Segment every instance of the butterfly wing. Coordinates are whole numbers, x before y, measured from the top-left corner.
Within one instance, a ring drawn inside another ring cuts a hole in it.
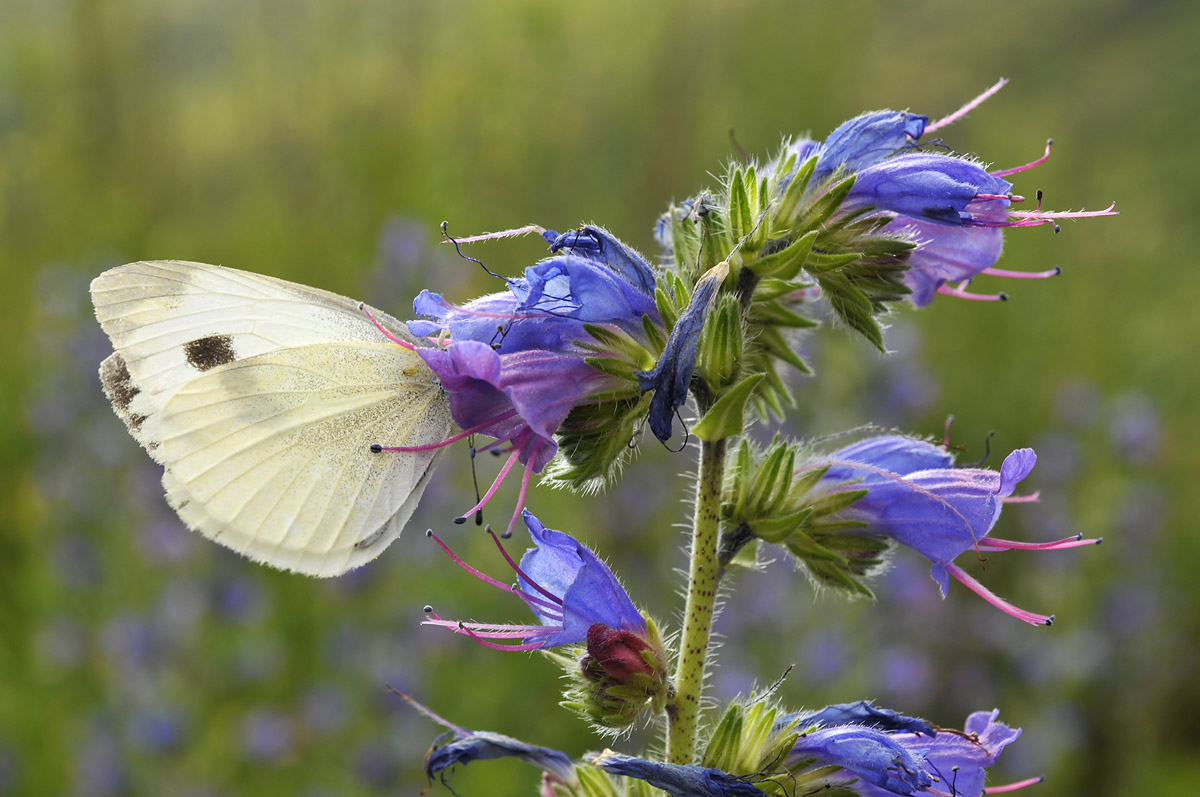
[[[92,283],[92,294],[98,317],[116,350],[101,366],[103,388],[132,434],[163,467],[168,500],[191,529],[250,557],[278,567],[320,576],[336,575],[374,558],[399,534],[416,505],[440,451],[372,454],[370,444],[421,446],[446,438],[451,422],[446,397],[436,377],[416,355],[388,340],[353,299],[256,274],[203,264],[165,261],[134,263],[105,272]],[[372,308],[372,315],[395,337],[411,339],[398,321]]]

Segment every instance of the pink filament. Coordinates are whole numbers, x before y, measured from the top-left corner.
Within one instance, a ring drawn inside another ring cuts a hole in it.
[[[1043,782],[1045,776],[1038,776],[1013,783],[986,787],[983,790],[985,794],[992,794],[1003,793],[1013,791]]]
[[[953,113],[925,127],[925,133],[929,133],[948,125],[962,118],[996,93],[1008,82],[1008,78],[1001,78],[998,82],[973,99]]]
[[[389,340],[395,344],[410,351],[415,351],[415,346],[411,343],[398,338],[380,324],[373,315],[364,303],[360,302],[359,308],[379,331]]]
[[[530,578],[510,556],[497,536],[489,528],[488,532],[497,546],[501,554],[505,560],[516,573],[536,590],[547,598],[554,602],[556,607],[561,609],[562,603],[561,599],[556,595],[540,586]]]
[[[1023,165],[1004,170],[990,172],[991,175],[997,177],[1004,177],[1034,168],[1046,162],[1049,158],[1053,141],[1051,138],[1047,143],[1043,156],[1033,161]]]
[[[464,521],[469,516],[483,508],[492,498],[518,459],[520,452],[514,450],[481,500],[473,507],[460,515],[458,519]]]
[[[977,301],[1007,301],[1008,295],[1003,293],[995,294],[980,294],[968,292],[960,288],[957,288],[946,285],[938,286],[937,292],[944,295],[953,296],[962,299]]]
[[[1046,626],[1053,624],[1054,616],[1038,614],[1021,609],[994,594],[979,582],[953,563],[947,563],[944,567],[947,572],[990,604],[1013,617],[1033,625]]]
[[[1059,267],[1040,272],[1026,272],[992,268],[988,267],[979,273],[1001,277],[1023,279],[1041,279],[1059,276],[1063,270]]]
[[[517,414],[517,410],[514,408],[484,421],[443,440],[438,442],[421,446],[381,446],[380,451],[401,452],[416,452],[430,450],[444,447],[467,437],[473,434],[481,432],[487,427],[511,418]],[[478,450],[486,450],[487,447]],[[488,447],[496,444],[492,443]]]
[[[1054,541],[1038,543],[1032,543],[999,539],[989,537],[984,545],[979,546],[981,550],[995,551],[1006,550],[1058,550],[1100,544],[1103,538],[1084,538],[1082,534]]]

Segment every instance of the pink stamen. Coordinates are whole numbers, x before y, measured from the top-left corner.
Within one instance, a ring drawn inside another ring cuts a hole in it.
[[[1021,609],[996,595],[956,565],[948,562],[944,567],[949,574],[992,605],[1013,617],[1033,625],[1046,626],[1052,625],[1055,619],[1053,615],[1042,615]]]
[[[997,177],[1006,177],[1010,175],[1026,171],[1036,167],[1046,162],[1050,156],[1053,139],[1048,139],[1043,156],[1033,161],[1023,165],[1004,170],[990,172],[991,175]]]
[[[1119,215],[1119,212],[1115,211],[1115,201],[1103,210],[1091,211],[1082,210],[1078,211],[1043,211],[1039,209],[1031,211],[1012,210],[1007,213],[1011,217],[1026,220],[1036,220],[1043,223],[1053,219],[1071,219]]]
[[[1033,543],[990,538],[981,546],[981,550],[997,551],[1006,550],[1057,550],[1101,544],[1104,538],[1085,538],[1081,533],[1074,536],[1058,540],[1039,543]]]
[[[1040,499],[1040,490],[1030,495],[1024,496],[1020,496],[1014,495],[1001,497],[1000,501],[1005,504],[1014,503],[1037,503]]]
[[[455,520],[460,523],[465,522],[467,517],[482,509],[492,498],[516,462],[520,453],[514,450],[481,500],[475,506],[463,513]]]
[[[458,633],[464,633],[469,636],[476,642],[490,649],[502,651],[516,652],[527,651],[542,649],[545,643],[540,642],[533,642],[515,645],[506,645],[490,642],[476,634],[469,628],[464,625],[460,624]],[[560,629],[543,629],[547,634],[556,632]]]
[[[513,237],[517,237],[533,233],[543,234],[545,229],[535,224],[531,224],[524,227],[517,228],[501,231],[481,234],[463,238],[456,238],[457,242],[461,244]],[[449,240],[443,240],[442,243],[449,243]]]
[[[510,535],[523,508],[524,508],[532,474],[530,467],[526,466],[523,473],[517,504],[513,514],[506,529],[505,535],[506,537]]]
[[[925,127],[925,133],[933,132],[960,119],[999,91],[1008,82],[1008,78],[1001,78],[998,82],[953,113]]]
[[[456,633],[463,633],[469,630],[478,637],[497,639],[525,638],[531,636],[546,636],[554,633],[558,630],[540,625],[496,625],[476,623],[466,623],[459,621],[449,621],[439,618],[425,620],[420,624],[446,628]]]
[[[410,351],[415,351],[415,346],[411,343],[397,337],[387,330],[381,324],[373,315],[364,303],[360,301],[359,308],[379,331],[388,339],[395,344]]]
[[[938,293],[962,299],[976,301],[1007,301],[1009,297],[1006,293],[991,294],[991,295],[968,292],[959,287],[954,287],[947,285],[942,285],[937,288]]]
[[[431,531],[427,531],[427,535],[434,540],[451,559],[457,565],[472,575],[490,585],[506,592],[512,593],[511,586],[489,576],[474,568],[458,557]],[[436,620],[441,620],[431,610],[428,615]]]
[[[558,596],[542,587],[534,581],[522,570],[517,562],[511,558],[498,537],[489,527],[487,531],[495,543],[504,559],[517,574],[521,578],[525,580],[531,587],[553,602],[557,609],[561,609],[562,605],[562,601]]]
[[[517,414],[517,409],[512,409],[486,420],[450,437],[438,442],[421,446],[379,446],[378,451],[401,452],[417,452],[441,448],[463,439],[473,434],[481,432],[487,427],[511,418]],[[497,441],[489,445],[493,445],[502,441]],[[478,451],[487,449],[476,449]]]
[[[988,786],[983,789],[985,794],[995,794],[1013,791],[1043,782],[1045,776],[1039,776],[1012,783],[995,786]]]
[[[1021,202],[1025,201],[1025,197],[1020,195],[1012,194],[989,194],[981,193],[975,195],[974,200],[989,200],[1002,201]]]
[[[1003,269],[988,268],[979,273],[993,276],[1022,279],[1042,279],[1049,278],[1061,275],[1062,271],[1061,267],[1057,266],[1052,269],[1039,272],[1026,272]]]

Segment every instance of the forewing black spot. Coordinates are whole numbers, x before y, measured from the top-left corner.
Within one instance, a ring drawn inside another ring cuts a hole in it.
[[[140,389],[134,384],[128,371],[126,363],[120,355],[114,354],[102,362],[100,373],[102,384],[106,394],[118,410],[125,411],[134,398],[140,393]]]
[[[185,353],[188,363],[200,371],[206,371],[233,361],[237,358],[233,349],[231,336],[225,335],[214,335],[191,341],[184,346]]]
[[[141,414],[131,414],[128,418],[128,426],[134,431],[140,430],[143,423],[147,420],[148,416]]]

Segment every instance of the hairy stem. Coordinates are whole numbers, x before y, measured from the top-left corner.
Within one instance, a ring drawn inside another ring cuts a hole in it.
[[[684,624],[681,638],[674,697],[668,708],[668,762],[678,764],[692,764],[697,757],[698,726],[705,668],[714,614],[720,570],[717,554],[721,495],[724,478],[726,439],[702,444],[693,518],[693,530]]]

